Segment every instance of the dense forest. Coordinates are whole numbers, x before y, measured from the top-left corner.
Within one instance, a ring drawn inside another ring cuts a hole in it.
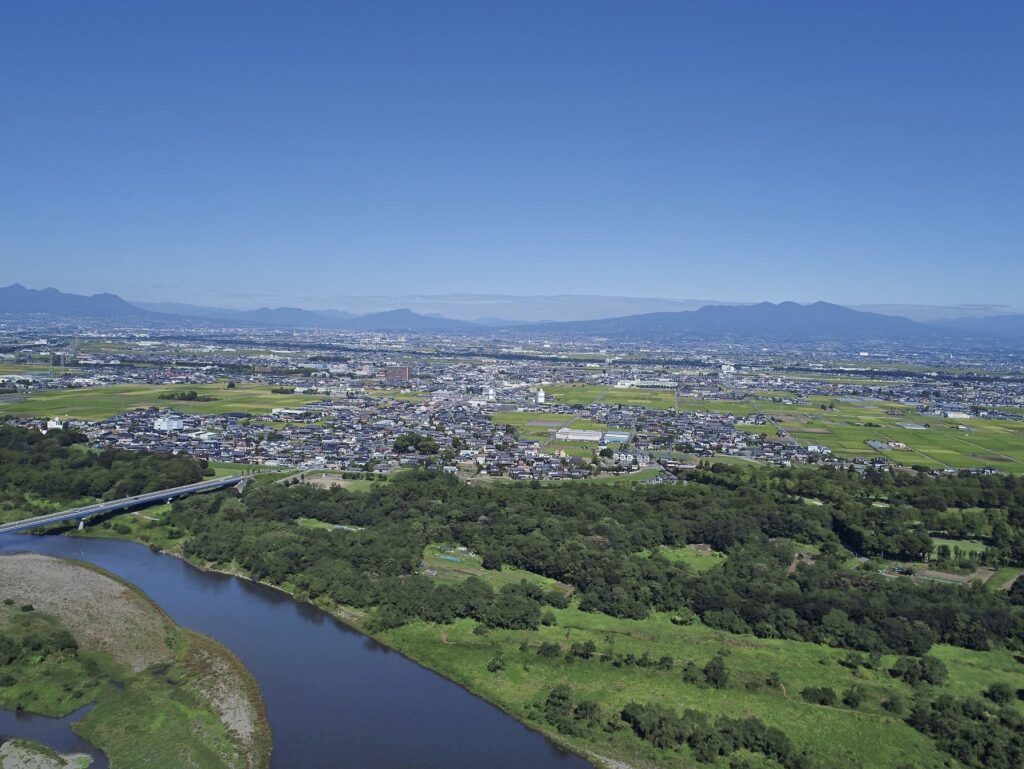
[[[155,490],[193,483],[202,479],[204,470],[202,463],[188,455],[153,454],[115,450],[96,452],[87,449],[85,436],[73,430],[50,430],[46,434],[0,423],[0,511],[29,511],[39,502],[50,505],[72,503],[85,498],[115,499]]]
[[[324,595],[339,603],[376,608],[376,621],[386,627],[417,617],[439,622],[466,615],[492,622],[479,595],[467,596],[459,590],[484,592],[486,585],[458,589],[436,585],[416,572],[427,542],[454,542],[482,554],[485,567],[516,566],[573,586],[583,609],[638,619],[655,610],[697,615],[706,624],[732,632],[816,642],[862,651],[922,655],[937,641],[975,649],[1022,644],[1024,615],[1019,588],[1007,594],[973,586],[915,582],[881,575],[873,567],[849,568],[850,552],[921,557],[931,549],[929,528],[954,516],[971,535],[990,542],[983,558],[996,563],[1020,564],[1024,488],[1014,477],[871,477],[817,470],[743,471],[718,467],[693,473],[684,485],[635,487],[578,484],[557,486],[469,486],[442,475],[414,472],[366,493],[298,487],[258,486],[239,499],[221,495],[180,501],[174,519],[188,554],[213,563],[236,562],[259,579],[295,584],[312,598]],[[723,567],[699,574],[663,556],[659,548],[704,542],[729,555]],[[300,516],[362,529],[357,531],[312,532],[293,525]],[[534,622],[545,599],[518,587],[524,622]],[[796,561],[797,542],[815,545],[819,553],[812,561]]]

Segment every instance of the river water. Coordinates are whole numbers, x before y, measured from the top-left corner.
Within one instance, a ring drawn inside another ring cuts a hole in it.
[[[564,752],[481,699],[346,626],[325,613],[273,589],[230,576],[200,571],[177,558],[154,553],[139,544],[110,540],[18,535],[0,537],[0,554],[27,551],[88,561],[120,576],[142,589],[181,625],[216,639],[236,654],[260,682],[273,735],[272,769],[551,769],[589,769],[589,763]],[[0,735],[33,737],[60,750],[68,732],[66,720],[33,719],[34,733],[19,733],[16,717],[0,713]],[[52,741],[45,735],[47,721],[53,721]]]

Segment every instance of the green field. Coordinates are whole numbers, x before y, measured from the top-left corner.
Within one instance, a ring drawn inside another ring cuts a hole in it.
[[[559,428],[570,427],[574,429],[595,430],[603,432],[608,430],[608,425],[587,419],[577,418],[570,414],[540,411],[538,412],[499,412],[492,415],[492,422],[497,425],[505,424],[514,426],[522,439],[544,442],[551,441]],[[578,442],[557,442],[560,448],[565,443],[567,453],[579,453],[580,445],[589,446],[589,450],[584,454],[579,455],[591,456],[598,443]]]
[[[187,414],[217,414],[227,412],[269,413],[273,408],[293,408],[314,401],[316,396],[271,393],[268,385],[240,384],[229,390],[224,383],[208,385],[122,385],[31,393],[20,399],[0,399],[0,416],[6,415],[38,418],[51,417],[99,420],[134,409],[154,407],[171,409]],[[160,399],[159,395],[175,393],[183,390],[194,390],[201,396],[212,396],[216,401],[185,401]]]
[[[952,553],[956,547],[965,553],[980,554],[986,549],[986,545],[982,542],[973,540],[963,540],[939,538],[932,536],[933,547],[932,551],[935,555],[939,546],[946,545]]]
[[[587,405],[598,402],[621,405],[636,405],[654,409],[667,409],[673,407],[675,400],[674,392],[667,390],[622,389],[604,385],[566,384],[552,384],[545,386],[545,392],[552,402],[569,405]]]
[[[429,396],[426,392],[410,390],[404,390],[389,388],[366,389],[366,395],[373,398],[389,399],[402,401],[419,402],[428,400]]]
[[[654,410],[669,410],[676,407],[677,401],[674,390],[654,390],[627,388],[616,388],[604,385],[568,384],[553,384],[545,387],[545,391],[549,396],[552,402],[567,405],[589,405],[595,403],[603,403],[611,405],[640,406]],[[677,399],[680,411],[714,411],[741,416],[757,413],[762,407],[762,401],[754,399],[742,400],[729,400],[703,399],[681,396]]]
[[[536,584],[547,591],[556,587],[569,591],[568,587],[559,585],[555,580],[505,565],[500,571],[483,569],[480,556],[448,544],[436,543],[427,546],[424,551],[423,562],[420,572],[433,572],[434,578],[440,582],[451,584],[460,582],[471,576],[480,577],[496,588],[508,583],[517,583],[523,580]]]
[[[41,373],[45,373],[51,370],[49,366],[44,363],[0,363],[0,376],[6,377],[20,374]],[[63,371],[62,367],[55,365],[52,369],[55,373]],[[72,371],[78,369],[68,369]]]
[[[765,407],[762,412],[772,418],[778,428],[785,430],[802,444],[817,443],[831,448],[836,455],[847,457],[872,456],[878,453],[866,444],[867,440],[902,442],[906,448],[880,452],[892,461],[902,465],[922,465],[930,468],[991,466],[1006,472],[1024,472],[1024,423],[980,419],[958,420],[921,416],[913,409],[896,403],[880,401],[845,403],[822,397],[815,397],[811,406],[788,406],[779,408],[775,403]],[[929,425],[924,429],[907,429],[904,424]],[[824,411],[820,407],[823,403],[829,409]]]
[[[685,563],[695,571],[707,571],[722,565],[726,559],[725,554],[712,550],[705,552],[692,545],[680,547],[672,547],[662,546],[658,551],[662,556],[671,561]]]

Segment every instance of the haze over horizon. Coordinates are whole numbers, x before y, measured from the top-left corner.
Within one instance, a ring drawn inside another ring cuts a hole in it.
[[[259,3],[187,4],[21,4],[7,8],[0,36],[6,118],[0,125],[0,265],[9,281],[79,293],[113,292],[135,301],[179,301],[240,308],[287,306],[349,310],[344,299],[458,294],[696,298],[733,302],[824,300],[846,305],[1017,305],[1024,280],[1024,99],[1020,99],[1024,9],[1011,5],[978,9],[951,2],[922,5],[799,3],[775,6],[585,3],[344,4],[296,9]]]

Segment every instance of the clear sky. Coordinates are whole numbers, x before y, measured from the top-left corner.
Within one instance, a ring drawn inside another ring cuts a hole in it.
[[[5,2],[0,10],[0,282],[84,292],[110,290],[129,298],[245,306],[292,304],[326,308],[345,295],[427,293],[596,294],[737,300],[1024,304],[1024,2],[727,2],[436,0],[332,2],[32,2]]]

